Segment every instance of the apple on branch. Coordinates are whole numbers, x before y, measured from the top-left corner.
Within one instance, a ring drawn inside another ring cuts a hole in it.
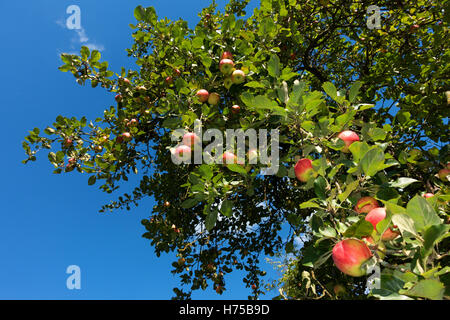
[[[241,70],[235,70],[232,74],[231,79],[234,84],[240,84],[244,82],[245,80],[245,73]]]
[[[204,89],[199,89],[201,90],[197,91],[196,96],[198,97],[199,101],[204,103],[204,102],[208,101],[209,96],[209,92],[208,91]]]
[[[298,180],[302,182],[306,182],[308,181],[310,177],[318,175],[317,174],[314,170],[312,164],[312,160],[307,158],[303,158],[303,159],[298,160],[294,168],[295,174]]]
[[[189,132],[185,134],[184,133],[182,141],[184,145],[192,148],[200,143],[200,139],[195,133]]]
[[[373,226],[375,230],[378,223],[384,219],[385,219],[386,215],[386,209],[384,208],[376,208],[374,209],[373,209],[366,215],[365,220],[370,222]],[[395,239],[400,233],[396,231],[394,231],[390,228],[389,228],[383,233],[382,237],[382,241],[389,241]]]
[[[345,146],[342,150],[342,152],[346,153],[350,153],[349,148],[352,143],[360,140],[358,135],[355,132],[348,130],[340,132],[338,136],[338,138],[339,138],[344,141],[345,145]]]
[[[240,111],[240,106],[238,105],[233,105],[231,108],[232,113],[234,114],[238,114]]]
[[[219,103],[220,99],[220,95],[217,93],[211,93],[208,98],[208,103],[212,105],[217,105]]]
[[[357,202],[355,207],[355,211],[360,214],[363,213],[369,213],[371,210],[379,207],[377,200],[372,197],[361,197]]]
[[[234,63],[232,60],[228,59],[222,59],[219,64],[219,68],[222,73],[226,75],[229,75],[234,67]]]
[[[366,271],[361,266],[372,257],[372,253],[367,245],[364,241],[356,239],[346,239],[339,242],[333,247],[332,252],[332,258],[336,267],[342,272],[350,276],[359,277],[365,275]]]

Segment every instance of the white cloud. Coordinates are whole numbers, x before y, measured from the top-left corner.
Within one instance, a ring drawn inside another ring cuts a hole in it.
[[[68,29],[64,20],[62,18],[55,21],[56,24],[62,28],[75,32],[70,40],[71,44],[70,51],[79,50],[79,46],[82,45],[87,47],[91,50],[104,51],[105,49],[104,45],[93,41],[88,41],[90,40],[85,29],[83,28],[71,30]],[[61,49],[57,51],[62,51]]]

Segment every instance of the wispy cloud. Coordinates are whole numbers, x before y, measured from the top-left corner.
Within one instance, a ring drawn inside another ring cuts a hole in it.
[[[74,32],[70,40],[70,49],[68,50],[58,49],[58,56],[63,52],[72,54],[78,51],[81,46],[86,46],[91,50],[104,51],[105,49],[104,45],[91,40],[87,34],[86,30],[82,27],[79,29],[74,29],[72,30],[68,29],[64,19],[61,18],[54,22],[62,28]]]

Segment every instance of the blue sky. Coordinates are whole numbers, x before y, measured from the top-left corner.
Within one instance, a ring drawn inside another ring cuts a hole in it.
[[[121,1],[101,0],[42,0],[38,1],[0,1],[0,27],[2,74],[0,85],[3,93],[0,101],[3,124],[2,154],[0,161],[3,172],[3,181],[0,185],[0,299],[170,299],[173,295],[172,289],[179,281],[170,273],[173,256],[155,257],[150,242],[140,236],[145,232],[140,220],[148,216],[153,205],[149,199],[132,211],[118,211],[111,214],[100,214],[97,209],[114,198],[87,184],[87,177],[76,173],[61,175],[51,174],[53,169],[43,152],[36,162],[25,165],[20,163],[25,157],[21,144],[28,131],[36,127],[43,128],[53,123],[57,115],[95,118],[102,115],[103,110],[113,103],[113,97],[100,88],[94,89],[77,85],[71,74],[60,72],[57,68],[62,64],[58,56],[61,52],[77,52],[82,44],[101,49],[102,59],[109,61],[112,70],[119,71],[121,67],[134,68],[133,61],[127,57],[125,49],[131,47],[132,42],[130,24],[135,22],[133,11],[137,5],[154,6],[159,16],[174,19],[183,18],[193,26],[198,19],[197,14],[210,0]],[[196,292],[192,297],[198,299],[246,299],[250,291],[242,286],[241,273],[230,277],[225,295],[219,296],[211,290]],[[64,28],[67,7],[74,4],[80,6],[83,34]],[[70,265],[78,265],[81,269],[81,290],[67,290],[65,269]],[[226,1],[218,1],[222,9]]]

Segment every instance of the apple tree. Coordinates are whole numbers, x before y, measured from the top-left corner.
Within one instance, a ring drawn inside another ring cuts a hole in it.
[[[116,192],[133,174],[141,178],[131,194],[126,193],[101,208],[101,212],[131,208],[148,196],[156,202],[142,226],[157,255],[173,252],[176,256],[172,272],[180,277],[180,287],[174,289],[176,299],[189,299],[194,290],[211,287],[220,295],[226,288],[226,275],[236,270],[245,270],[244,284],[251,290],[250,298],[256,298],[273,285],[279,289],[278,299],[369,299],[441,299],[450,297],[449,234],[449,160],[448,139],[449,92],[448,1],[377,1],[378,10],[370,12],[371,1],[331,1],[262,0],[250,16],[246,13],[249,0],[231,0],[222,13],[214,2],[199,14],[199,20],[193,29],[183,20],[159,19],[153,7],[134,9],[136,23],[131,25],[134,43],[127,53],[139,66],[138,70],[111,71],[99,52],[82,47],[79,55],[62,54],[60,71],[73,73],[78,84],[104,88],[111,97],[111,103],[97,119],[58,116],[53,124],[41,132],[38,128],[31,131],[23,145],[28,157],[24,162],[36,160],[37,152],[48,150],[48,158],[56,174],[74,171],[86,174],[88,185],[97,185],[106,193]],[[210,129],[225,133],[229,129],[262,132],[270,142],[272,132],[278,132],[277,156],[267,163],[249,162],[250,158],[262,158],[261,150],[253,150],[241,159],[229,149],[223,156],[234,163],[174,163],[173,158],[191,156],[211,142],[194,134],[196,121],[200,121],[203,132]],[[283,258],[283,277],[275,283],[266,284],[260,262],[267,256]],[[180,146],[175,148],[174,135],[179,128],[191,134],[179,138]],[[369,28],[368,18],[381,20],[378,28]],[[366,284],[374,269],[375,284]]]

